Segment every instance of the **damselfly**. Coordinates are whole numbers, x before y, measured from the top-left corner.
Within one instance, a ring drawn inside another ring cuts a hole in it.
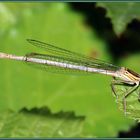
[[[125,92],[123,98],[122,102],[123,102],[124,111],[126,114],[126,98],[137,89],[140,83],[140,75],[131,70],[124,67],[119,67],[103,61],[89,57],[64,49],[45,43],[35,40],[31,39],[27,39],[28,42],[35,46],[40,47],[46,49],[47,53],[48,54],[31,53],[24,56],[18,56],[10,54],[2,53],[0,53],[0,58],[8,59],[12,59],[22,61],[26,61],[24,62],[30,63],[43,67],[47,70],[58,72],[72,72],[77,73],[81,72],[88,73],[98,73],[112,76],[114,79],[111,84],[112,89],[115,96],[117,97],[117,93],[115,91],[115,85],[125,84],[130,85],[133,87],[131,88]]]

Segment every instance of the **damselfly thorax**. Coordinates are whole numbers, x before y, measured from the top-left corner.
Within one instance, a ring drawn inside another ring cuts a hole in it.
[[[120,67],[122,68],[115,73],[117,73],[119,78],[124,81],[129,83],[130,84],[134,85],[132,84],[138,84],[139,86],[140,79],[140,75],[133,71],[127,68],[123,67]]]

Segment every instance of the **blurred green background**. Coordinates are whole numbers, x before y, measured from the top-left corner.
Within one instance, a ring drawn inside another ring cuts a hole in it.
[[[120,111],[115,99],[112,95],[110,85],[112,78],[107,76],[94,74],[89,76],[79,76],[63,74],[52,74],[29,66],[23,63],[10,60],[0,60],[0,112],[0,137],[118,137],[120,131],[129,131],[131,127],[136,125],[136,122],[125,116],[123,111]],[[130,26],[130,21],[139,17],[139,6],[135,7],[135,3],[117,3],[122,9],[121,14],[117,13],[113,3],[60,3],[52,3],[46,2],[42,3],[36,2],[26,3],[28,2],[20,3],[16,2],[8,3],[4,3],[0,2],[0,51],[2,52],[20,55],[24,55],[31,52],[45,53],[45,51],[35,47],[28,43],[25,39],[35,39],[74,51],[119,65],[127,66],[139,72],[139,61],[138,50],[139,38],[137,37],[139,34],[139,24],[135,20]],[[132,107],[130,111],[132,117],[135,117]],[[137,25],[137,29],[136,32],[133,24]],[[137,112],[137,118],[139,118],[139,112]],[[131,101],[130,104],[135,105]],[[130,7],[133,9],[130,12]]]

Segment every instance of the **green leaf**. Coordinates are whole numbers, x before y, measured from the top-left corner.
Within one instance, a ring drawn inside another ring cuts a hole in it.
[[[119,35],[123,32],[124,32],[128,24],[132,22],[132,20],[137,19],[139,20],[140,18],[140,9],[139,11],[140,4],[135,2],[107,2],[108,3],[104,2],[99,2],[98,1],[97,6],[104,7],[106,10],[106,17],[109,17],[110,18],[113,25],[114,31],[115,31],[117,35]]]
[[[93,137],[110,137],[117,136],[118,131],[127,130],[134,122],[126,118],[118,109],[111,94],[111,90],[110,85],[111,79],[106,76],[93,74],[93,76],[78,76],[62,75],[52,74],[26,66],[22,63],[8,60],[0,60],[1,67],[0,71],[1,75],[0,86],[1,91],[0,98],[0,110],[5,110],[9,109],[17,111],[24,107],[30,109],[36,107],[48,106],[54,114],[61,111],[74,111],[77,116],[85,116],[86,118],[84,126],[85,133],[85,137],[89,134]],[[45,3],[37,5],[32,4],[28,5],[22,5],[22,3],[16,3],[17,7],[22,6],[23,10],[17,8],[10,4],[6,4],[16,18],[16,22],[13,26],[8,28],[5,32],[1,34],[1,51],[11,53],[18,55],[23,55],[30,52],[35,52],[44,53],[46,52],[32,46],[24,40],[28,38],[36,39],[64,48],[91,56],[108,61],[110,60],[110,56],[106,49],[106,45],[104,41],[98,38],[95,32],[91,32],[91,29],[83,25],[84,18],[82,15],[74,13],[65,3]]]
[[[0,137],[17,137],[15,138],[22,137],[35,137],[33,138],[44,137],[82,137],[83,133],[83,131],[84,117],[77,117],[71,112],[66,112],[68,113],[61,112],[56,114],[52,114],[47,108],[41,108],[39,109],[35,108],[30,110],[24,109],[17,113],[15,113],[11,111],[7,111],[1,112],[0,119]]]
[[[129,93],[129,97],[128,95],[125,100],[126,100],[126,112],[125,112],[127,117],[132,118],[135,120],[136,120],[140,121],[140,108],[139,93],[140,89],[139,87],[130,94]],[[116,99],[117,102],[120,109],[120,110],[125,111],[124,108],[124,102],[123,100],[124,96],[127,92],[129,90],[134,87],[125,85],[120,85],[118,86],[117,84],[116,88],[116,92],[118,96],[118,99]]]
[[[126,99],[126,116],[130,118],[132,118],[138,121],[140,121],[140,101],[139,99],[140,87],[139,87],[131,93]],[[126,59],[125,58],[122,62],[122,65],[128,67],[130,69],[131,69],[137,73],[139,69],[139,62],[140,58],[139,55],[135,55],[130,57]],[[124,95],[128,92],[126,91],[130,89],[134,86],[122,85],[117,85],[116,87],[116,91],[118,95],[119,99],[115,101],[119,102],[118,103],[119,108],[123,111],[124,110],[123,106],[124,102],[123,104],[123,99]]]
[[[0,30],[1,33],[7,30],[7,28],[9,28],[14,25],[16,21],[14,20],[16,20],[14,15],[10,12],[9,8],[7,7],[2,3],[0,3],[0,20],[1,18],[0,24],[1,32]]]

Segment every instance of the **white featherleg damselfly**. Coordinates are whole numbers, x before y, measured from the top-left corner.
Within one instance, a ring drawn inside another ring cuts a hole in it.
[[[77,73],[81,72],[88,73],[98,73],[112,76],[114,79],[111,84],[112,89],[115,96],[117,97],[114,86],[117,85],[124,84],[131,85],[132,87],[124,93],[123,99],[122,101],[125,114],[126,112],[126,98],[137,89],[140,83],[140,75],[129,69],[124,67],[119,67],[109,63],[96,59],[89,57],[64,49],[51,45],[46,43],[31,39],[27,39],[28,42],[35,46],[40,47],[46,49],[47,54],[31,53],[24,56],[18,56],[10,54],[2,53],[1,51],[0,56],[0,58],[7,59],[11,59],[21,61],[25,61],[25,62],[34,64],[42,67],[42,66],[47,70],[59,72],[71,72]]]

